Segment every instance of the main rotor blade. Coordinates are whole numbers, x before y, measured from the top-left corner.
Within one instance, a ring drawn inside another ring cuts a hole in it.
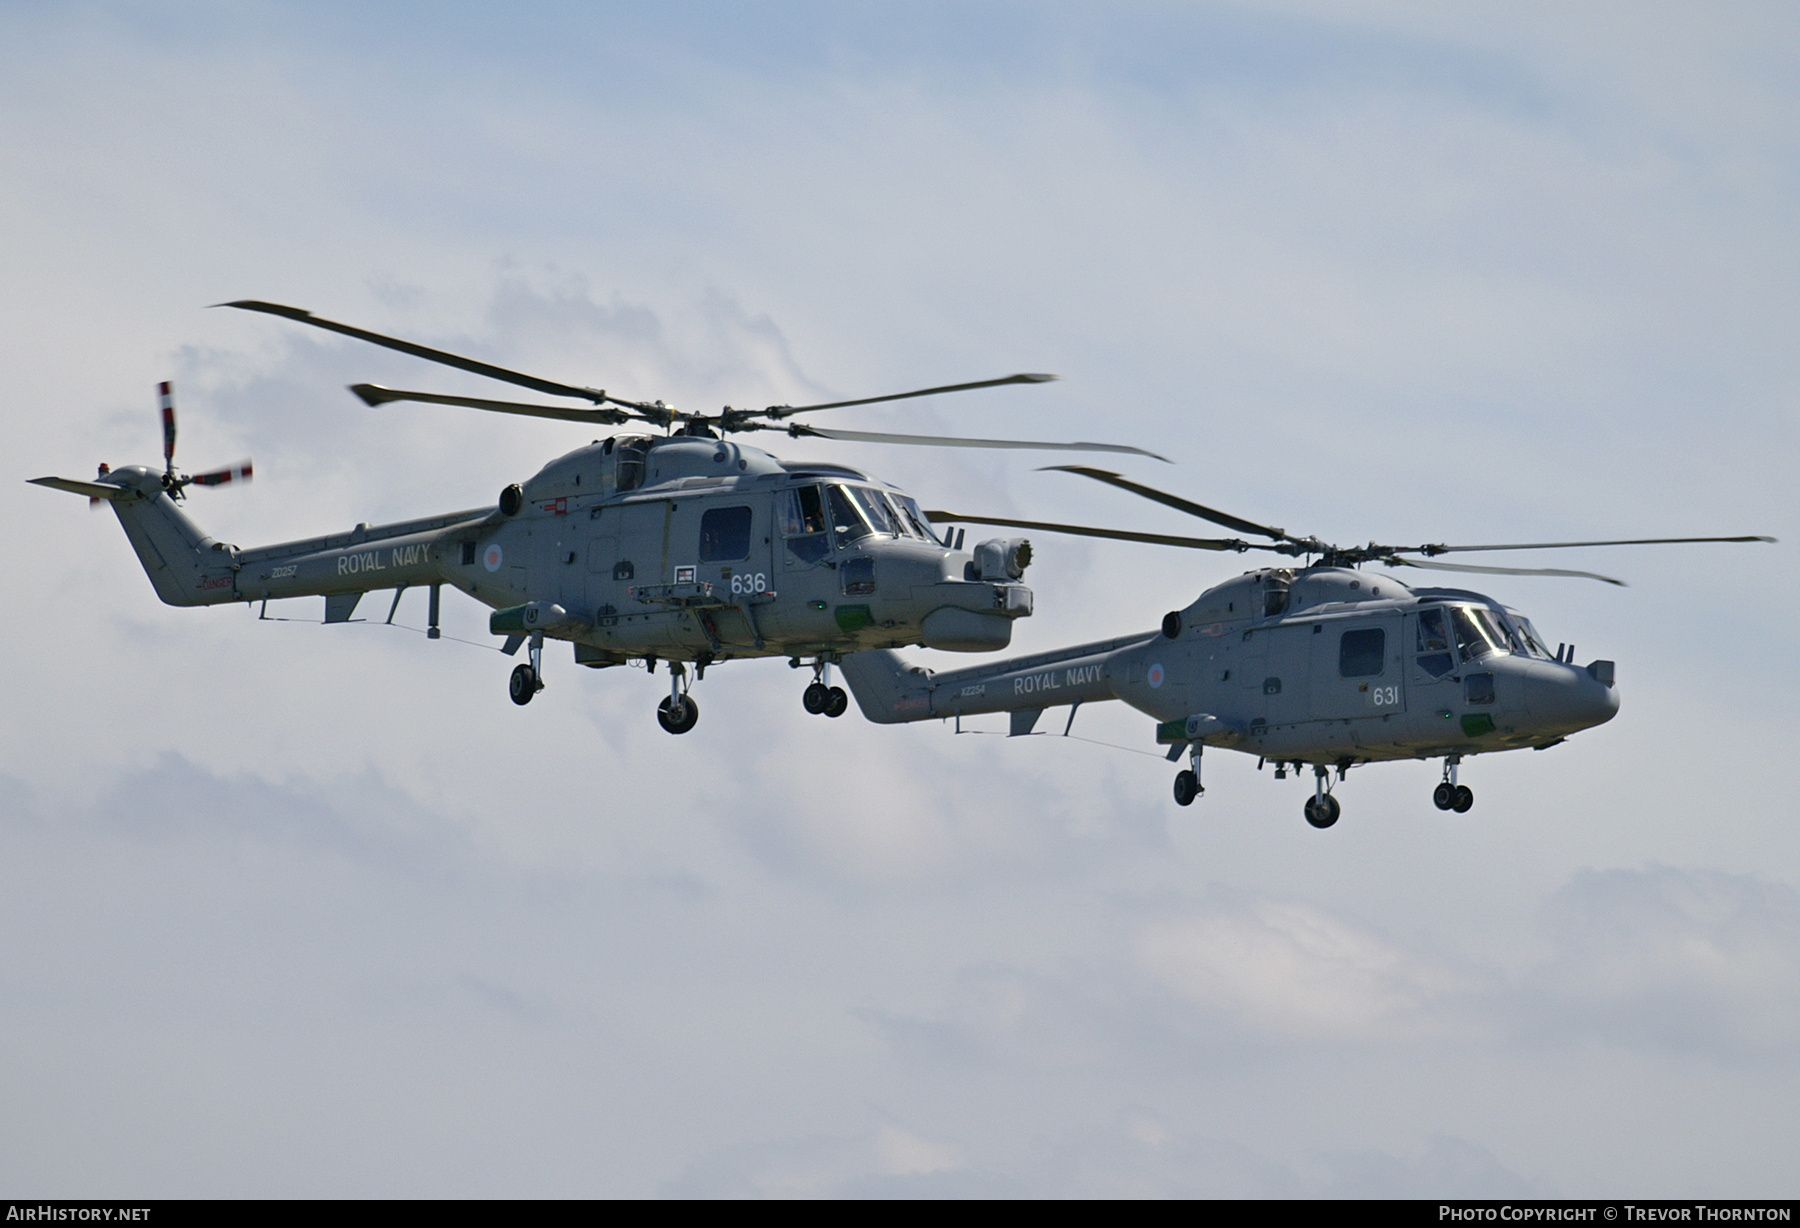
[[[943,510],[926,510],[923,515],[934,524],[964,523],[993,525],[1126,541],[1208,550],[1241,552],[1251,549],[1269,549],[1273,548],[1234,539],[1203,539],[1003,518],[966,516]]]
[[[934,446],[1027,450],[1093,451],[1136,454],[1170,463],[1162,456],[1136,447],[1093,442],[1056,443],[1052,442],[987,439],[867,432],[817,428],[804,424],[789,424],[787,433],[795,437],[817,437],[842,441]]]
[[[1671,544],[1725,542],[1776,542],[1774,537],[1753,535],[1734,536],[1664,538],[1658,539],[1632,539],[1595,541],[1450,546],[1433,544],[1411,549],[1433,557],[1440,553],[1612,546],[1634,544]]]
[[[34,484],[85,496],[94,499],[114,500],[135,497],[137,492],[114,485],[51,477],[28,480],[30,484]]]
[[[1070,472],[1123,489],[1205,520],[1242,532],[1251,533],[1281,541],[1296,541],[1281,528],[1265,526],[1239,518],[1131,481],[1116,473],[1082,466],[1050,466],[1044,470]]]
[[[577,387],[543,379],[432,348],[317,317],[304,309],[254,300],[242,300],[214,305],[272,314],[322,329],[339,333],[430,361],[549,394],[581,398],[600,404],[609,402],[627,404],[609,396],[602,390]]]
[[[887,402],[959,391],[1014,384],[1033,384],[1060,380],[1059,376],[1051,374],[1015,374],[1007,377],[982,381],[935,387],[895,394],[794,407],[790,406],[774,406],[762,411],[762,415],[774,420],[781,420],[801,412]]]
[[[1627,586],[1624,581],[1596,573],[1576,570],[1554,569],[1530,569],[1451,564],[1432,561],[1413,560],[1396,557],[1386,557],[1379,560],[1384,565],[1453,572],[1525,576],[1542,576],[1572,578],[1588,578],[1623,587]]]
[[[366,383],[347,386],[357,397],[371,407],[390,402],[405,401],[468,407],[509,414],[597,424],[617,424],[631,420],[635,415],[619,409],[563,407],[465,397],[392,389]]]

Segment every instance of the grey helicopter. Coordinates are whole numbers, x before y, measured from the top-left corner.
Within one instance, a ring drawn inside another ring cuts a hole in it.
[[[849,707],[844,689],[831,684],[830,667],[858,650],[914,645],[961,652],[993,652],[1010,644],[1013,623],[1033,610],[1033,593],[1021,580],[1032,556],[1027,540],[994,538],[964,551],[964,532],[940,535],[910,495],[855,468],[827,463],[789,462],[724,436],[775,429],[795,438],[959,447],[1151,453],[1124,445],[959,438],[828,429],[788,420],[798,414],[1057,378],[1027,374],[828,403],[695,413],[548,380],[314,316],[297,308],[247,299],[220,305],[270,314],[588,406],[533,404],[353,385],[363,403],[420,402],[589,424],[632,427],[555,458],[531,478],[503,486],[495,505],[244,550],[205,534],[179,507],[188,489],[250,479],[252,464],[187,476],[174,468],[176,425],[172,387],[161,384],[165,466],[102,466],[92,482],[45,476],[34,482],[111,505],[162,602],[178,606],[210,606],[322,595],[325,623],[348,623],[365,592],[394,589],[389,623],[408,588],[429,589],[428,636],[440,638],[440,590],[447,585],[492,608],[488,626],[510,657],[528,645],[528,659],[510,672],[509,697],[524,706],[542,689],[545,640],[570,641],[576,664],[591,668],[668,663],[671,689],[656,713],[664,730],[679,735],[695,727],[699,706],[689,691],[709,665],[740,658],[785,657],[797,669],[810,659],[812,680],[801,696],[807,712],[837,718]]]
[[[1703,542],[1773,542],[1765,536],[1695,537],[1481,545],[1339,546],[1233,516],[1103,470],[1079,466],[1053,467],[1120,488],[1253,538],[1196,538],[937,511],[925,513],[936,524],[963,522],[1222,552],[1263,550],[1301,560],[1298,567],[1261,567],[1209,588],[1185,609],[1166,613],[1158,630],[950,671],[927,671],[886,650],[858,653],[841,668],[866,718],[885,724],[1008,712],[1012,736],[1030,734],[1046,708],[1069,705],[1067,735],[1082,703],[1118,699],[1151,716],[1170,761],[1189,758],[1174,780],[1174,801],[1187,807],[1202,793],[1201,758],[1208,745],[1253,754],[1280,779],[1311,766],[1315,788],[1304,804],[1305,819],[1316,828],[1332,827],[1342,812],[1332,788],[1355,766],[1381,761],[1443,759],[1443,773],[1431,796],[1438,810],[1468,812],[1474,791],[1458,779],[1460,763],[1472,755],[1525,748],[1547,749],[1612,718],[1620,707],[1613,660],[1577,665],[1572,643],[1551,649],[1525,614],[1486,595],[1460,588],[1412,587],[1364,568],[1365,564],[1467,573],[1572,577],[1624,583],[1593,572],[1444,563],[1435,556],[1452,553]]]

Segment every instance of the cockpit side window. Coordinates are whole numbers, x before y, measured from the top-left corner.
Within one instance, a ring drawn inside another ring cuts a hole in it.
[[[829,539],[825,532],[825,510],[820,486],[810,485],[777,492],[775,503],[777,518],[789,552],[793,557],[806,564],[818,563],[830,550]]]
[[[1455,662],[1450,650],[1451,646],[1443,608],[1430,607],[1418,611],[1416,627],[1416,639],[1417,663],[1423,671],[1435,677],[1441,677],[1453,670]]]

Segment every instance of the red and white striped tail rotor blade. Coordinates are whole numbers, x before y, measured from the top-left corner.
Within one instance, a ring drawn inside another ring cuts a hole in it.
[[[242,483],[250,481],[253,475],[253,466],[251,460],[246,459],[231,466],[208,472],[192,475],[189,481],[195,485],[213,487],[235,482]]]
[[[158,384],[159,404],[162,420],[165,463],[171,468],[176,444],[177,432],[172,382],[164,381]]]

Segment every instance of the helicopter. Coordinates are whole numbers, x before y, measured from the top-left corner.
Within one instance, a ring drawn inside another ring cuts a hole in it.
[[[1106,471],[1082,466],[1052,466],[1138,495],[1253,538],[1196,538],[928,510],[932,522],[981,524],[1222,552],[1270,551],[1302,561],[1299,567],[1261,567],[1207,589],[1187,608],[1166,614],[1157,630],[950,671],[926,671],[890,651],[863,651],[840,667],[867,720],[888,724],[976,714],[1009,712],[1011,737],[1030,734],[1047,707],[1070,705],[1066,736],[1082,703],[1118,699],[1157,719],[1155,736],[1170,761],[1189,758],[1173,782],[1174,799],[1185,808],[1203,793],[1200,758],[1207,745],[1253,754],[1280,779],[1312,767],[1315,788],[1302,809],[1313,828],[1332,827],[1343,809],[1332,791],[1352,767],[1380,761],[1442,758],[1445,766],[1431,797],[1437,809],[1467,813],[1474,804],[1473,790],[1459,780],[1459,765],[1470,755],[1526,748],[1545,750],[1612,718],[1619,708],[1614,661],[1599,659],[1577,666],[1572,643],[1552,649],[1525,615],[1485,594],[1459,588],[1413,587],[1360,569],[1366,564],[1452,572],[1588,578],[1622,586],[1620,579],[1578,570],[1484,566],[1436,561],[1446,553],[1700,542],[1774,542],[1766,536],[1696,537],[1510,544],[1341,547],[1221,512]]]
[[[838,430],[787,421],[798,414],[1058,378],[1032,373],[823,404],[695,413],[544,379],[318,317],[300,308],[246,299],[218,306],[271,314],[539,392],[589,402],[588,406],[543,405],[353,385],[350,390],[371,407],[404,400],[590,424],[634,427],[557,457],[528,480],[504,486],[495,505],[245,550],[205,534],[179,507],[188,489],[250,479],[252,464],[187,476],[174,468],[176,424],[172,385],[159,385],[165,467],[101,467],[93,482],[46,476],[32,481],[111,505],[162,602],[178,606],[208,606],[323,595],[325,623],[348,623],[365,592],[394,589],[390,623],[407,588],[429,588],[428,636],[439,639],[440,589],[448,584],[492,608],[488,626],[509,657],[529,646],[508,682],[510,699],[524,706],[542,689],[544,641],[568,640],[581,667],[669,664],[670,690],[656,714],[664,730],[681,735],[696,726],[699,708],[689,690],[710,665],[737,658],[786,656],[795,669],[810,657],[813,676],[801,699],[808,713],[839,717],[849,697],[830,681],[830,667],[857,650],[912,645],[967,652],[997,651],[1010,643],[1013,621],[1032,614],[1033,592],[1020,581],[1032,555],[1026,539],[991,539],[963,551],[964,532],[939,536],[912,496],[859,470],[835,464],[791,462],[723,437],[737,433],[781,429],[791,437],[937,446],[1129,453],[1165,459],[1123,444],[975,439]]]

